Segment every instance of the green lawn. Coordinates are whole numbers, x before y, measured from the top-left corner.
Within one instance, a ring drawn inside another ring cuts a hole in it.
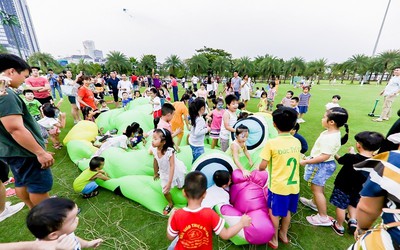
[[[77,167],[70,161],[65,147],[55,153],[56,164],[52,167],[54,179],[53,195],[70,198],[74,200],[82,210],[80,217],[80,224],[76,233],[79,236],[86,239],[102,238],[106,241],[99,249],[166,249],[170,242],[165,237],[166,232],[167,218],[148,210],[137,203],[114,194],[106,190],[102,190],[99,196],[86,200],[73,192],[72,183],[79,173]],[[349,110],[350,141],[341,148],[340,154],[346,153],[347,148],[354,145],[354,135],[360,131],[369,130],[378,131],[385,134],[397,118],[396,113],[389,122],[375,123],[366,115],[371,111],[376,98],[384,86],[366,85],[362,86],[354,85],[340,85],[330,86],[321,81],[321,85],[315,85],[310,92],[312,96],[309,111],[305,116],[306,123],[301,124],[300,133],[307,139],[310,149],[318,136],[323,130],[321,120],[325,110],[325,104],[330,101],[332,95],[339,94],[342,98],[339,104]],[[325,228],[308,225],[304,217],[313,213],[310,210],[299,204],[299,210],[293,217],[290,232],[292,244],[288,246],[280,245],[279,249],[346,249],[353,241],[353,237],[347,234],[343,237],[337,236],[329,226]],[[25,218],[29,210],[25,207],[20,213],[0,223],[0,242],[30,240],[35,240],[25,226]],[[235,246],[229,241],[224,241],[214,237],[214,249],[266,249],[266,246]],[[287,84],[281,84],[278,91],[277,102],[281,100],[287,90],[292,89],[297,96],[301,91]],[[312,193],[304,180],[301,184],[301,195],[309,197]],[[62,139],[72,126],[72,117],[68,115],[67,128],[63,129],[61,136]],[[327,183],[326,195],[329,199],[333,186],[333,176]],[[252,99],[249,104],[249,111],[256,111],[257,99]],[[62,111],[70,113],[69,104],[67,100],[62,104]],[[334,217],[334,209],[333,205],[328,205],[328,213]],[[400,103],[396,100],[393,108],[394,114],[399,109]],[[377,109],[377,115],[381,111],[382,97]],[[17,202],[18,198],[12,197],[10,201]],[[50,144],[49,147],[50,151],[54,151]],[[258,83],[256,86],[265,86]],[[110,104],[110,108],[114,105]]]

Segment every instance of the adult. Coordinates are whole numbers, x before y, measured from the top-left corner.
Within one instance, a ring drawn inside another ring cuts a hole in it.
[[[161,87],[162,83],[160,77],[159,79],[159,74],[155,73],[157,74],[153,73],[155,72],[153,68],[152,70],[152,83],[155,88],[158,89]]]
[[[176,139],[176,144],[174,145],[180,146],[184,133],[184,121],[185,123],[187,128],[190,132],[190,127],[188,119],[189,114],[187,106],[190,98],[191,97],[187,94],[183,94],[180,101],[174,102],[173,105],[175,109],[175,111],[172,119],[171,122],[172,131],[177,131],[179,128],[181,132],[175,137]]]
[[[118,83],[120,80],[120,79],[116,77],[116,72],[111,72],[109,77],[106,82],[107,82],[108,85],[112,92],[115,106],[116,108],[119,107],[119,103],[118,92],[119,92],[118,87]]]
[[[238,71],[234,71],[233,76],[233,78],[231,78],[231,85],[233,89],[234,93],[238,100],[240,100],[241,84],[242,79],[238,76]]]
[[[170,77],[171,83],[170,84],[173,90],[173,94],[174,102],[175,102],[179,101],[178,92],[178,85],[177,81],[175,77],[175,75],[171,74],[170,73]]]
[[[121,75],[121,79],[118,83],[117,87],[119,91],[118,93],[118,97],[122,99],[122,93],[124,93],[125,92],[129,94],[127,95],[131,97],[133,88],[131,83],[128,79],[125,73]]]
[[[194,91],[195,91],[197,90],[194,90],[198,88],[197,83],[198,85],[199,78],[197,76],[193,75],[191,79],[191,81]]]
[[[395,98],[400,92],[400,66],[396,66],[398,67],[395,67],[393,73],[394,75],[390,80],[386,86],[385,89],[380,92],[380,95],[384,95],[384,99],[382,111],[380,117],[376,119],[372,119],[374,120],[372,121],[381,122],[385,120],[389,120],[391,112],[391,107],[393,102]]]
[[[181,82],[183,88],[188,89],[188,86],[186,86],[186,78],[184,77],[182,77]]]
[[[78,81],[78,83],[82,86],[78,89],[77,96],[77,101],[79,102],[81,110],[85,107],[90,107],[94,110],[93,111],[97,110],[97,107],[95,101],[94,95],[92,91],[89,86],[90,86],[91,82],[91,77],[86,75],[81,77],[82,81]]]
[[[61,100],[63,98],[61,89],[59,80],[59,76],[56,74],[53,73],[55,72],[51,69],[48,69],[48,73],[47,76],[46,76],[50,86],[53,99],[56,100],[57,98],[55,90],[57,89],[57,90],[59,94]]]
[[[0,96],[0,159],[9,165],[15,179],[15,188],[17,196],[30,208],[38,204],[43,200],[49,198],[49,192],[52,188],[53,180],[50,168],[54,162],[53,156],[45,150],[45,144],[39,125],[30,114],[23,100],[11,89],[7,88],[7,94]],[[9,87],[18,88],[29,75],[29,66],[23,59],[11,54],[0,54],[0,73],[11,79]],[[11,207],[6,205],[4,212]],[[0,210],[2,208],[0,203]],[[3,201],[0,197],[0,201]]]
[[[247,103],[250,99],[250,84],[248,78],[249,80],[248,74],[244,75],[243,80],[242,79],[240,87],[241,89],[241,100],[244,104],[245,105],[244,109],[246,110],[247,106]]]
[[[138,78],[135,74],[134,71],[131,76],[131,82],[133,86],[133,89],[134,91],[139,90],[139,86],[140,88]]]
[[[41,104],[48,103],[52,100],[52,98],[49,92],[50,88],[50,86],[46,78],[41,77],[39,76],[39,72],[40,68],[38,67],[31,67],[31,76],[25,80],[26,88],[27,89],[29,89],[33,91],[35,97]]]
[[[76,83],[76,80],[73,80],[72,77],[72,72],[69,70],[67,70],[65,75],[66,77],[64,80],[64,84],[67,86],[71,86],[72,88],[71,95],[67,97],[71,105],[71,113],[73,117],[74,121],[74,125],[75,124],[81,120],[79,113],[79,109],[77,105],[76,98],[78,89],[80,85]],[[78,78],[82,75],[77,75],[77,79]]]

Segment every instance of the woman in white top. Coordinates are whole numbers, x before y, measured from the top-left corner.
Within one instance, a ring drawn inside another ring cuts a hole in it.
[[[249,99],[250,101],[250,84],[248,80],[248,75],[245,75],[241,83],[241,100],[244,104],[245,105],[244,109],[248,108],[247,107],[247,103]]]
[[[77,105],[76,99],[77,91],[80,85],[76,83],[76,80],[72,80],[72,75],[71,71],[68,70],[66,73],[66,77],[64,80],[64,85],[71,86],[73,87],[71,93],[71,95],[68,95],[68,99],[71,104],[71,113],[73,117],[74,121],[74,125],[75,124],[81,120],[79,113],[79,108]],[[77,80],[82,74],[82,72],[76,76]]]
[[[133,87],[130,81],[128,80],[127,79],[126,74],[122,74],[121,79],[118,83],[117,87],[119,91],[118,93],[118,97],[121,98],[122,98],[122,94],[123,92],[127,92],[130,97],[132,93]]]

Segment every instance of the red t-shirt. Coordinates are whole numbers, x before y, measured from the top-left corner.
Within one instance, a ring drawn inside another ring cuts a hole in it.
[[[174,86],[178,86],[178,84],[176,80],[177,79],[173,79],[171,82],[171,86],[176,87]]]
[[[136,80],[137,82],[137,76],[136,75],[132,75],[131,77],[131,81],[133,84]]]
[[[48,84],[48,80],[42,77],[30,77],[25,80],[26,85],[33,87],[45,87],[46,84]],[[48,91],[43,91],[39,92],[35,90],[32,92],[34,93],[34,97],[39,98],[46,98],[50,96],[50,92]]]
[[[97,108],[94,100],[94,96],[93,92],[89,89],[85,88],[87,87],[81,86],[78,91],[78,95],[82,100],[84,102],[90,106],[93,110],[97,110]],[[81,104],[81,106],[86,106],[83,104]]]
[[[179,237],[175,250],[191,249],[212,250],[212,232],[214,231],[217,236],[220,233],[224,227],[225,219],[220,218],[216,212],[209,208],[202,208],[202,207],[195,210],[191,210],[187,208],[184,208],[176,211],[171,220],[171,222],[168,226],[168,234],[173,237]]]

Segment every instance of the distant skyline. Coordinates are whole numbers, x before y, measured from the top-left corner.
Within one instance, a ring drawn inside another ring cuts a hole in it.
[[[234,58],[245,56],[253,58],[258,55],[270,54],[287,60],[295,56],[303,57],[307,61],[323,58],[327,59],[328,63],[341,62],[356,54],[372,55],[374,45],[388,1],[360,0],[339,0],[333,1],[303,0],[297,1],[291,0],[215,1],[210,0],[196,1],[173,0],[165,1],[150,0],[144,1],[112,0],[67,0],[26,0],[30,9],[41,51],[49,53],[56,57],[83,53],[83,40],[94,40],[97,49],[102,50],[105,56],[112,50],[121,51],[129,57],[139,58],[145,54],[155,54],[158,62],[164,62],[165,58],[175,53],[182,59],[189,58],[204,46],[221,49],[231,53]],[[397,13],[400,8],[400,1],[392,0],[376,54],[391,49],[400,49],[400,34],[399,29],[400,17]]]

